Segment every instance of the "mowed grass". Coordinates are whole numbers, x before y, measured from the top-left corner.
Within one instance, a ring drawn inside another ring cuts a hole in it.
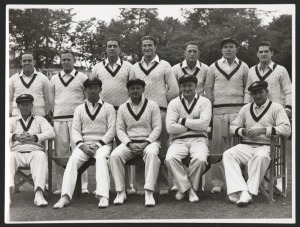
[[[70,205],[66,208],[57,210],[52,208],[55,203],[59,200],[59,196],[45,197],[49,204],[47,208],[37,208],[33,203],[34,195],[32,186],[28,184],[22,185],[22,192],[18,193],[12,195],[12,205],[9,211],[9,221],[14,222],[65,221],[88,220],[102,221],[107,220],[112,222],[122,220],[127,220],[158,219],[156,220],[171,219],[175,220],[184,219],[190,221],[196,219],[210,219],[212,223],[217,219],[260,219],[264,221],[268,219],[287,219],[292,218],[292,190],[291,178],[292,174],[291,149],[287,149],[287,155],[288,181],[287,197],[282,197],[275,194],[275,204],[269,205],[268,200],[261,194],[254,197],[254,202],[248,206],[243,208],[238,208],[236,205],[229,202],[225,191],[219,194],[211,194],[210,191],[212,187],[210,183],[210,170],[206,175],[206,181],[205,190],[202,195],[200,202],[196,203],[190,203],[187,197],[180,201],[175,200],[175,192],[171,192],[168,196],[161,196],[156,193],[154,195],[156,202],[156,206],[151,208],[144,207],[144,196],[134,195],[128,195],[127,200],[123,205],[113,205],[113,201],[116,196],[113,179],[111,179],[110,206],[105,209],[97,209],[98,201],[92,193],[95,189],[95,167],[88,168],[89,176],[89,184],[88,188],[91,194],[83,195],[77,199],[73,199]],[[53,180],[55,188],[55,173],[53,170]]]

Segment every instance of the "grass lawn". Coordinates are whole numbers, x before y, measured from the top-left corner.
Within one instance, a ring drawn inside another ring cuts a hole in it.
[[[254,197],[254,202],[248,206],[243,208],[238,208],[236,205],[229,202],[225,192],[218,194],[209,194],[212,187],[209,180],[210,178],[210,170],[206,176],[206,181],[205,190],[199,203],[190,203],[186,197],[181,201],[175,201],[175,192],[171,192],[169,196],[160,196],[155,193],[156,206],[151,208],[144,207],[144,196],[133,195],[129,195],[124,205],[119,206],[113,205],[113,201],[116,195],[115,191],[111,189],[109,202],[110,206],[105,209],[97,209],[98,201],[92,193],[95,189],[95,167],[90,167],[88,171],[89,173],[89,184],[88,188],[91,194],[83,195],[77,199],[73,199],[70,205],[63,209],[56,210],[51,207],[58,201],[59,196],[45,197],[50,206],[43,208],[37,208],[33,203],[34,196],[33,187],[28,184],[22,185],[22,192],[18,193],[12,195],[12,205],[9,212],[10,214],[9,220],[12,222],[59,221],[84,220],[95,220],[99,222],[106,220],[113,222],[116,220],[130,220],[135,219],[139,221],[142,219],[157,219],[156,222],[165,219],[173,219],[173,221],[181,221],[178,219],[189,219],[185,221],[192,221],[195,219],[208,219],[212,222],[216,222],[219,219],[261,219],[261,221],[268,221],[268,219],[283,219],[292,219],[291,175],[292,171],[291,154],[291,148],[287,152],[288,181],[287,197],[282,197],[275,195],[275,204],[269,205],[268,200],[261,194]],[[114,188],[113,179],[111,182],[112,189]]]

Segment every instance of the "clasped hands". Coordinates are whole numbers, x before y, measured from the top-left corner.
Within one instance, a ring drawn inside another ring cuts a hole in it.
[[[83,143],[79,148],[84,152],[84,154],[88,155],[88,156],[92,157],[99,148],[100,147],[96,144],[88,145]]]
[[[252,138],[262,135],[265,135],[266,133],[266,128],[260,128],[248,129],[244,128],[246,129],[242,129],[242,133],[245,137]]]
[[[23,132],[25,133],[15,135],[15,140],[21,142],[25,142],[29,141],[30,142],[34,142],[35,140],[35,139],[34,135],[27,133],[29,132]]]
[[[137,155],[141,154],[145,148],[146,148],[149,143],[145,142],[143,143],[131,143],[130,142],[129,147],[131,150],[133,152]]]

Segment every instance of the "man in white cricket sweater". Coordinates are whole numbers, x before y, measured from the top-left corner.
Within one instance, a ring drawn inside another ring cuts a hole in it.
[[[35,70],[35,62],[34,58],[33,53],[29,52],[22,53],[21,61],[22,71],[13,75],[13,76],[9,78],[9,116],[18,116],[20,113],[17,107],[16,98],[22,94],[30,94],[34,97],[35,101],[31,112],[37,116],[44,116],[48,119],[51,118],[50,109],[49,84],[49,79],[43,74]],[[15,188],[13,192],[19,192],[21,188]],[[16,175],[16,181],[19,181],[19,177]]]
[[[257,56],[259,59],[259,64],[254,66],[249,70],[248,79],[246,87],[249,87],[249,85],[256,81],[264,81],[268,82],[269,91],[268,94],[268,99],[274,102],[280,103],[284,107],[289,118],[291,118],[292,110],[292,87],[290,78],[288,73],[286,69],[282,66],[273,62],[272,60],[273,52],[273,48],[270,42],[266,41],[261,41],[257,46]],[[252,103],[252,98],[250,93],[246,88],[245,94],[244,103]]]
[[[141,39],[142,47],[142,51],[144,55],[140,61],[133,65],[131,75],[130,73],[130,78],[137,78],[141,79],[145,81],[147,85],[144,92],[145,97],[158,103],[160,108],[162,123],[162,132],[160,137],[161,147],[161,155],[163,158],[166,154],[168,147],[168,134],[165,125],[166,111],[168,103],[173,99],[178,96],[179,92],[178,84],[170,64],[164,60],[160,59],[156,52],[157,46],[157,42],[155,38],[151,36],[145,36]],[[166,166],[162,166],[160,173],[158,177],[158,186],[160,195],[168,195],[169,191],[168,178],[168,174]],[[141,184],[141,175],[142,171],[141,166],[137,166],[137,176],[137,184]]]
[[[161,132],[162,126],[160,112],[158,104],[152,100],[146,99],[143,95],[145,88],[145,81],[138,79],[132,79],[127,84],[128,92],[130,97],[128,101],[120,106],[117,118],[117,134],[122,143],[113,151],[110,157],[109,162],[110,169],[115,182],[117,194],[114,204],[123,204],[126,199],[125,186],[125,163],[138,155],[142,155],[145,163],[145,183],[144,187],[145,191],[145,206],[155,206],[155,201],[153,197],[153,193],[161,164],[159,157],[160,142],[158,140]]]
[[[275,135],[281,135],[287,137],[290,135],[291,131],[290,123],[287,115],[284,109],[279,103],[273,102],[268,99],[268,83],[265,81],[256,81],[250,85],[248,89],[254,101],[244,106],[239,112],[237,116],[230,126],[230,133],[243,137],[242,143],[231,148],[224,152],[223,157],[223,161],[226,175],[227,193],[230,201],[236,203],[240,207],[244,206],[252,202],[252,195],[257,195],[259,186],[261,183],[270,163],[270,136]],[[246,183],[243,177],[240,168],[240,164],[247,164],[249,177]]]
[[[238,50],[238,42],[234,39],[230,38],[226,38],[221,41],[221,50],[223,57],[211,65],[209,69],[205,85],[206,97],[213,103],[213,118],[211,152],[213,154],[222,154],[224,151],[224,144],[223,137],[229,135],[229,127],[231,123],[235,118],[238,112],[244,104],[244,93],[247,81],[249,67],[235,56]],[[211,171],[211,180],[213,187],[210,193],[220,193],[225,186],[225,179],[223,163],[220,162],[212,166]]]
[[[49,90],[49,79],[43,74],[35,70],[35,61],[32,52],[25,52],[22,56],[21,63],[22,71],[13,75],[9,80],[9,105],[10,109],[9,110],[10,116],[18,116],[20,113],[16,102],[16,98],[22,94],[31,94],[35,99],[33,108],[31,112],[37,116],[48,116],[50,111]]]
[[[105,208],[109,206],[109,192],[110,180],[107,157],[109,157],[112,147],[112,142],[115,136],[116,113],[112,105],[102,101],[99,95],[101,91],[102,83],[97,77],[92,79],[87,79],[84,84],[87,100],[76,108],[74,114],[72,132],[72,137],[76,145],[76,147],[71,156],[67,164],[63,178],[61,198],[54,206],[53,208],[62,208],[70,203],[75,187],[79,168],[93,156],[96,160],[96,196],[99,200],[98,208]]]
[[[107,58],[103,61],[95,65],[93,68],[91,77],[97,77],[103,82],[103,86],[101,96],[104,101],[109,103],[113,105],[117,112],[120,105],[126,102],[129,97],[126,85],[129,80],[129,78],[132,66],[131,62],[120,60],[121,45],[120,41],[114,37],[109,37],[106,41],[106,50]],[[134,166],[127,166],[126,179],[127,192],[130,194],[136,194],[135,188],[131,187],[130,182],[133,186],[133,183],[131,177],[133,174],[133,170]],[[121,143],[117,137],[116,140],[118,146]]]
[[[50,103],[54,112],[53,114],[54,128],[56,135],[55,142],[56,150],[56,156],[71,156],[70,145],[73,152],[76,146],[71,137],[72,124],[75,108],[84,102],[85,96],[83,83],[88,77],[84,74],[74,69],[75,55],[69,50],[64,50],[61,54],[61,62],[63,70],[57,74],[53,75],[50,81]],[[60,195],[64,168],[60,166],[54,165],[56,170],[56,178],[57,190],[53,193]],[[82,194],[88,193],[87,187],[88,185],[88,178],[87,171],[85,171],[82,176]]]
[[[35,116],[32,112],[34,99],[32,95],[28,94],[22,94],[16,98],[17,107],[21,115],[10,118],[10,133],[11,151],[9,154],[10,159],[9,172],[9,186],[11,190],[14,186],[14,176],[19,167],[24,167],[29,166],[34,184],[34,191],[35,193],[34,204],[39,207],[47,206],[48,202],[43,198],[43,192],[45,188],[48,169],[48,165],[47,156],[44,152],[44,148],[42,144],[43,141],[54,138],[55,134],[53,129],[46,119],[40,116]]]
[[[198,42],[196,41],[190,41],[185,44],[185,50],[184,52],[185,60],[177,64],[172,67],[174,74],[177,80],[181,77],[186,74],[193,75],[197,77],[198,81],[196,89],[196,93],[199,95],[203,96],[204,92],[204,87],[209,67],[205,64],[201,62],[198,60],[200,52],[200,46]]]
[[[196,93],[197,78],[193,75],[188,75],[186,74],[179,79],[179,84],[182,95],[173,100],[169,103],[167,111],[166,124],[167,130],[170,135],[172,142],[169,148],[166,156],[165,163],[168,168],[173,174],[179,189],[175,197],[178,201],[184,198],[186,192],[188,191],[190,203],[200,201],[195,191],[198,191],[199,187],[200,178],[205,170],[207,165],[207,157],[209,153],[208,145],[207,132],[210,121],[211,121],[212,111],[211,103],[207,98],[200,96]],[[188,169],[188,174],[184,169],[182,163],[182,159],[186,158],[190,154],[191,160]]]

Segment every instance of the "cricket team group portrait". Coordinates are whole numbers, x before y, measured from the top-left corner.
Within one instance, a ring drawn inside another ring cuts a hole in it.
[[[266,32],[280,24],[260,25],[261,29],[250,40],[241,35],[242,31],[232,32],[230,25],[235,19],[222,27],[218,18],[226,18],[225,11],[229,16],[256,13],[245,9],[195,9],[185,12],[187,23],[176,21],[178,27],[181,23],[182,34],[173,39],[167,37],[177,33],[168,27],[168,32],[158,32],[158,28],[150,26],[171,26],[173,18],[167,18],[159,25],[153,23],[158,20],[159,11],[148,8],[122,8],[119,24],[113,18],[110,25],[102,24],[95,19],[89,21],[97,24],[97,30],[77,30],[82,26],[89,26],[80,22],[74,30],[75,38],[58,42],[58,50],[50,58],[50,48],[43,58],[41,45],[47,45],[51,38],[40,44],[36,40],[26,46],[26,37],[23,32],[22,42],[17,34],[23,26],[18,18],[34,17],[32,13],[41,9],[9,9],[10,63],[11,76],[7,76],[8,111],[5,159],[6,221],[27,222],[33,220],[95,220],[96,213],[103,214],[98,220],[139,219],[161,219],[163,215],[158,215],[155,210],[166,212],[165,219],[177,219],[167,213],[178,210],[192,214],[186,218],[201,219],[201,210],[217,209],[220,218],[237,218],[229,213],[231,209],[236,211],[239,218],[243,219],[245,210],[272,209],[280,209],[280,203],[287,206],[287,219],[292,217],[292,196],[293,148],[294,94],[292,67],[292,52],[288,52],[293,42],[291,33],[285,32],[285,42],[277,42],[282,36]],[[102,55],[94,51],[96,43],[82,41],[79,47],[96,55],[86,68],[81,65],[91,56],[77,50],[81,35],[101,40]],[[137,33],[127,32],[126,20],[131,14],[136,16],[138,11],[146,14]],[[42,219],[23,217],[20,208],[30,210],[38,216],[40,212],[44,215]],[[136,209],[141,209],[140,214],[127,216],[122,215]],[[283,26],[291,17],[282,14]],[[229,32],[213,36],[218,31],[219,27]],[[276,218],[275,214],[270,210],[266,217]],[[99,28],[108,26],[102,36]],[[84,216],[86,211],[93,212],[94,216]],[[226,211],[222,217],[222,203]],[[85,211],[81,214],[77,213],[81,207]],[[111,210],[116,216],[106,215]],[[79,217],[68,216],[72,212]],[[201,24],[206,17],[211,19]],[[118,210],[123,214],[117,217]],[[213,28],[210,23],[217,23]]]

